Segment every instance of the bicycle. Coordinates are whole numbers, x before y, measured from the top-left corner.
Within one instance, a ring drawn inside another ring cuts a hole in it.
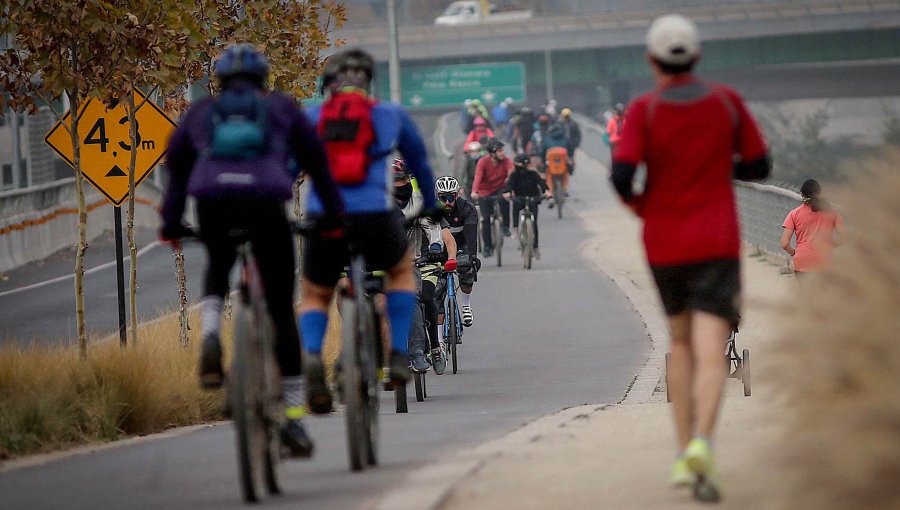
[[[446,293],[443,306],[444,312],[444,322],[443,326],[445,345],[445,352],[451,359],[453,375],[458,372],[458,362],[457,355],[458,345],[461,341],[463,334],[463,328],[460,311],[456,298],[456,292],[458,285],[456,282],[456,271],[447,271],[440,268],[439,278],[443,280],[446,288]]]
[[[743,387],[743,393],[745,397],[751,396],[751,379],[749,349],[743,349],[741,355],[738,355],[736,347],[736,335],[738,331],[736,324],[731,330],[726,344],[725,355],[725,360],[728,367],[728,377],[741,380]],[[665,353],[665,366],[667,375],[671,353]],[[667,402],[671,402],[671,397],[668,391],[668,384],[666,390],[666,396]]]
[[[541,201],[541,197],[523,197],[514,199],[522,202],[523,206],[519,214],[519,249],[523,258],[523,268],[527,269],[531,269],[534,252],[534,247],[535,231],[536,227],[534,213],[532,207],[536,207]]]
[[[492,201],[492,208],[490,218],[491,230],[492,238],[497,260],[497,266],[502,267],[502,250],[504,238],[504,233],[500,201],[503,200],[498,196],[494,196],[490,197]]]
[[[261,277],[247,232],[234,231],[228,234],[237,245],[237,257],[240,262],[240,278],[238,284],[238,299],[234,301],[233,318],[233,334],[234,352],[228,386],[230,413],[237,432],[238,467],[243,498],[247,502],[257,502],[265,490],[271,495],[280,493],[278,469],[281,458],[280,430],[283,422],[280,375],[274,352],[274,327],[266,306]]]

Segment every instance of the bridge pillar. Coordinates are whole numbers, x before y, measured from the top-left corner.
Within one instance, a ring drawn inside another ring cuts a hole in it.
[[[544,63],[546,86],[546,102],[548,102],[552,99],[554,99],[554,91],[553,68],[551,51],[547,48],[543,53],[544,59]]]

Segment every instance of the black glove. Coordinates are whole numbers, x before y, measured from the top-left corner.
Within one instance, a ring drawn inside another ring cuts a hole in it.
[[[431,220],[437,224],[446,214],[443,208],[439,207],[423,209],[419,216]]]
[[[472,258],[472,264],[475,269],[476,272],[479,271],[481,267],[481,262],[480,260],[477,256]]]
[[[178,223],[180,224],[167,224],[163,225],[159,232],[159,237],[161,241],[171,243],[179,240],[185,237],[194,237],[195,235],[194,231],[185,225]]]

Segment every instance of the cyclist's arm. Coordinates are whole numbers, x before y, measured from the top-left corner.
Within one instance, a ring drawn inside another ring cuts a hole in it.
[[[320,199],[327,215],[332,217],[342,215],[344,210],[344,204],[329,169],[324,145],[314,127],[303,112],[293,104],[294,116],[289,137],[290,146],[296,158],[298,171],[302,169],[312,180],[317,195]]]
[[[441,228],[441,234],[449,260],[456,260],[457,249],[457,245],[455,239],[449,229],[450,228]]]
[[[483,156],[476,164],[474,179],[470,191],[480,195],[481,188],[484,175],[484,168],[485,164],[481,163],[489,156]]]
[[[417,179],[424,198],[424,207],[429,210],[438,206],[434,188],[434,177],[428,162],[425,144],[416,126],[406,112],[398,107],[399,117],[401,125],[397,147],[413,176]]]
[[[164,225],[173,226],[181,223],[185,207],[187,182],[198,155],[196,150],[191,142],[189,131],[189,126],[196,114],[191,113],[198,108],[203,108],[199,102],[195,107],[188,111],[170,138],[168,146],[166,167],[169,173],[169,179],[160,210]]]

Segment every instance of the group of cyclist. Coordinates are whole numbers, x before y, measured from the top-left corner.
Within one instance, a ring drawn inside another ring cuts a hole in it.
[[[327,59],[321,84],[326,103],[302,111],[290,97],[266,89],[269,66],[265,57],[249,44],[230,45],[218,59],[214,68],[222,93],[193,103],[170,140],[168,156],[169,181],[161,209],[161,239],[174,243],[195,233],[182,222],[188,196],[196,198],[199,237],[209,254],[204,294],[200,301],[201,325],[200,383],[205,389],[223,386],[221,319],[230,270],[236,259],[236,248],[228,233],[238,229],[246,233],[258,264],[275,333],[285,415],[281,434],[283,443],[294,457],[310,457],[314,447],[301,421],[307,413],[324,414],[334,409],[322,354],[330,302],[349,260],[349,247],[362,253],[369,265],[384,272],[383,305],[391,338],[384,381],[388,388],[407,384],[412,370],[443,372],[446,366],[442,336],[441,273],[457,271],[459,286],[458,298],[463,327],[474,324],[471,297],[478,269],[477,209],[460,195],[461,184],[451,175],[435,179],[427,160],[425,145],[417,128],[402,106],[370,99],[374,62],[369,54],[358,49],[337,53]],[[294,257],[291,227],[284,207],[301,172],[312,181],[303,219],[313,226],[303,246],[300,286],[303,295],[297,320],[294,313]],[[362,143],[363,173],[353,179],[334,170]],[[355,121],[345,116],[352,110],[359,114]],[[343,107],[329,109],[332,98]],[[429,342],[422,342],[426,325]],[[389,165],[393,153],[401,155]]]

